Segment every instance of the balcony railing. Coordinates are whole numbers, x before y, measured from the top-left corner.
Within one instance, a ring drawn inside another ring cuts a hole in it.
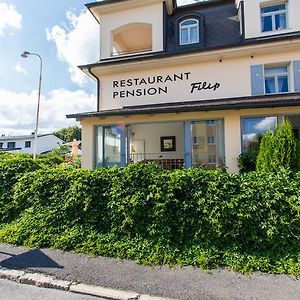
[[[130,163],[134,164],[137,163],[155,163],[159,165],[165,169],[171,170],[174,169],[182,169],[184,166],[184,158],[183,160],[184,154],[182,153],[131,153],[130,156]]]

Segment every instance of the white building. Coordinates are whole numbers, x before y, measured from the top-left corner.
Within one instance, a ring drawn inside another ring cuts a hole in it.
[[[79,120],[83,130],[82,167],[89,168],[117,165],[122,166],[141,161],[155,161],[162,165],[169,164],[169,168],[199,166],[211,168],[221,164],[230,172],[238,172],[237,159],[240,153],[249,150],[258,141],[257,137],[281,122],[286,118],[291,121],[295,135],[300,139],[300,0],[217,0],[199,1],[187,6],[179,7],[176,0],[105,0],[86,5],[100,25],[100,61],[79,68],[98,83],[98,102],[96,111],[75,114],[67,116]]]
[[[35,137],[33,133],[32,135],[16,136],[4,136],[0,137],[0,151],[6,151],[12,153],[18,153],[33,154],[34,144],[34,139]],[[37,150],[37,154],[41,154],[46,153],[52,150],[57,148],[65,142],[53,134],[38,134]]]

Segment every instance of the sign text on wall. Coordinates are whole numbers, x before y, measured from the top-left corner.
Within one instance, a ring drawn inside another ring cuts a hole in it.
[[[171,75],[160,75],[148,77],[138,78],[133,78],[118,80],[113,80],[112,85],[113,90],[112,95],[113,99],[120,98],[138,97],[145,96],[152,96],[157,95],[168,94],[170,85],[168,83],[174,83],[178,82],[189,81],[190,79],[191,72],[187,72],[183,73],[175,73]],[[216,90],[221,87],[220,83],[211,83],[204,81],[196,82],[190,84],[190,93],[203,90]]]

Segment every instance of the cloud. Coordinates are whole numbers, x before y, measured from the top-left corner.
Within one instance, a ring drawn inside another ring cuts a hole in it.
[[[261,132],[267,131],[268,130],[273,129],[277,121],[277,117],[267,117],[265,118],[257,124],[255,125],[255,129],[256,129]]]
[[[96,98],[93,94],[89,94],[82,90],[72,91],[64,89],[52,90],[49,97],[45,98],[44,96],[41,97],[40,116],[39,133],[49,133],[61,128],[67,127],[76,124],[75,120],[66,119],[66,114],[88,111],[94,111],[96,104]],[[1,107],[0,114],[0,135],[5,134],[12,134],[16,135],[21,134],[29,134],[34,131],[37,102],[37,92],[35,91],[29,94],[23,93],[17,93],[10,91],[0,89],[0,103]],[[5,101],[5,105],[1,105],[1,101]]]
[[[24,75],[28,75],[28,73],[19,63],[15,66],[15,70],[19,73],[23,73]]]
[[[72,81],[82,86],[86,81],[86,75],[77,68],[78,65],[92,63],[99,59],[99,26],[95,20],[89,12],[85,11],[78,16],[69,11],[66,15],[70,27],[69,29],[56,25],[50,29],[46,29],[46,32],[48,41],[54,41],[57,48],[57,54],[60,60],[65,62],[69,65],[68,69],[71,74]]]
[[[10,27],[17,29],[21,29],[22,15],[16,11],[15,7],[13,5],[9,5],[5,3],[0,2],[0,35],[4,36],[4,30]]]

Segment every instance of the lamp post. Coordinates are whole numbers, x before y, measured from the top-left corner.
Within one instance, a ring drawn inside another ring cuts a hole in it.
[[[26,58],[30,55],[33,55],[38,57],[40,61],[40,69],[39,80],[38,95],[38,99],[36,117],[36,118],[35,130],[34,135],[35,133],[34,140],[33,158],[35,161],[37,152],[38,134],[39,118],[40,102],[41,92],[42,74],[42,59],[40,55],[35,53],[27,52],[29,51],[24,51],[21,55],[21,57]]]

